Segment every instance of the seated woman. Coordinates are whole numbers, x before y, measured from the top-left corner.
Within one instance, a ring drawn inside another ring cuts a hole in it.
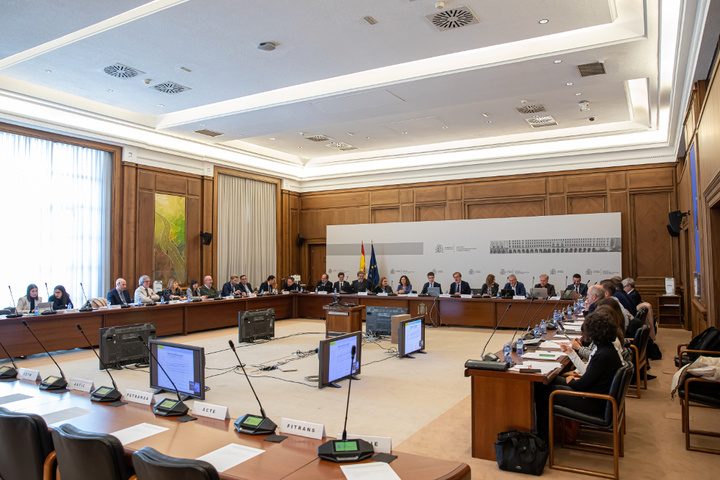
[[[143,275],[138,279],[139,287],[135,291],[134,296],[136,303],[138,300],[144,304],[150,304],[156,301],[160,301],[160,296],[154,293],[151,287],[150,288],[151,282],[149,275]]]
[[[168,286],[162,293],[163,297],[165,301],[178,300],[184,300],[185,298],[180,288],[177,280],[171,277],[168,280]]]
[[[603,394],[608,394],[617,370],[621,367],[622,361],[613,343],[617,338],[617,315],[611,307],[605,305],[597,307],[586,319],[584,325],[585,336],[596,346],[591,355],[584,374],[576,374],[566,377],[558,376],[549,385],[535,384],[537,429],[541,437],[547,439],[549,419],[548,415],[549,397],[552,391],[559,390],[569,390]],[[602,415],[607,401],[566,396],[555,396],[555,404],[560,405],[592,415]]]
[[[59,310],[66,309],[74,307],[66,290],[64,286],[59,285],[54,288],[54,294],[50,300],[53,305],[53,310]]]
[[[382,293],[393,294],[392,289],[388,284],[387,277],[381,277],[379,284],[371,291],[374,293]]]
[[[36,304],[42,302],[42,298],[38,294],[38,287],[34,284],[30,284],[27,288],[26,296],[21,297],[18,299],[16,309],[18,313],[26,313],[34,311]]]
[[[588,346],[584,346],[575,338],[569,347],[561,343],[561,348],[569,357],[580,374],[584,373],[586,364],[595,348],[594,344],[588,341]],[[612,298],[604,298],[596,302],[596,307],[605,306],[611,309],[614,314],[613,318],[617,323],[617,337],[613,344],[617,351],[623,365],[624,365],[623,355],[624,333],[624,317],[619,303]]]
[[[496,297],[498,292],[499,286],[495,281],[495,277],[492,273],[486,276],[486,281],[483,285],[481,291],[481,295],[485,296]]]
[[[412,293],[412,286],[409,279],[406,275],[402,275],[400,278],[399,285],[398,285],[396,293],[399,294],[407,294]]]
[[[197,280],[196,279],[192,279],[190,283],[190,285],[186,292],[186,296],[189,298],[194,297],[199,297],[201,296],[199,288],[199,284]]]

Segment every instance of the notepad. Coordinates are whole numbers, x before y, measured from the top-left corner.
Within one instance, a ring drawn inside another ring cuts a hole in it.
[[[544,351],[538,351],[532,352],[528,352],[522,355],[522,359],[538,360],[542,360],[555,361],[566,355],[562,352]]]
[[[146,423],[142,423],[137,425],[130,427],[111,433],[114,436],[119,439],[122,444],[126,445],[134,442],[166,431],[168,428]]]
[[[237,444],[229,444],[196,459],[205,461],[213,465],[219,473],[231,468],[264,452],[264,450],[259,449]]]
[[[522,369],[539,369],[543,375],[547,374],[558,368],[562,367],[561,363],[555,362],[526,361],[521,365],[516,365],[511,368],[510,371],[518,371]]]
[[[347,480],[401,480],[397,474],[389,464],[380,462],[370,462],[370,463],[347,465],[341,465],[340,467]]]

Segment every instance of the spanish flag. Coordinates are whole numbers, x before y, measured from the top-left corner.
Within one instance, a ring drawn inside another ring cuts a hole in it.
[[[364,245],[362,241],[361,242],[361,253],[360,266],[359,271],[366,273],[366,267],[365,258]]]

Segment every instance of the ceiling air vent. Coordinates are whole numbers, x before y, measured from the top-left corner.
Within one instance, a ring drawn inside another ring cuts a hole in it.
[[[145,73],[129,66],[118,63],[108,66],[103,69],[104,72],[109,75],[118,78],[131,78],[141,74]]]
[[[348,144],[344,142],[332,142],[326,145],[328,147],[337,149],[343,151],[357,150],[359,147]]]
[[[315,142],[323,142],[327,141],[332,140],[332,138],[326,135],[318,134],[320,135],[314,135],[310,136],[308,135],[304,136],[305,139]]]
[[[196,130],[195,133],[211,137],[215,137],[223,135],[223,133],[206,129],[202,129],[200,130]]]
[[[188,87],[184,86],[173,82],[168,81],[155,85],[150,88],[152,88],[163,93],[174,94],[183,92],[187,90],[192,90]]]
[[[531,127],[535,128],[539,128],[544,127],[553,126],[557,125],[557,123],[552,116],[537,116],[535,117],[527,118],[525,119]]]
[[[543,112],[547,111],[545,106],[542,104],[536,104],[534,105],[524,105],[521,107],[515,107],[519,114],[531,114]]]
[[[581,76],[584,77],[597,75],[606,74],[604,63],[600,62],[596,62],[594,63],[590,63],[577,66],[578,69]]]
[[[443,31],[451,30],[470,25],[479,23],[479,19],[477,17],[468,6],[462,6],[462,7],[447,9],[435,14],[427,15],[426,17],[438,30]]]

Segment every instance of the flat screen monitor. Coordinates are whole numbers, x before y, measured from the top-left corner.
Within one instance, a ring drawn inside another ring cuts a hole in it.
[[[109,368],[120,368],[125,365],[141,363],[145,364],[149,363],[146,347],[148,341],[156,339],[156,328],[154,323],[146,323],[144,324],[135,324],[101,328],[99,330],[99,356],[102,361],[99,365],[99,369],[103,369],[103,363]],[[142,337],[142,342],[138,337]]]
[[[409,357],[412,354],[424,350],[425,346],[425,336],[424,315],[409,319],[400,321],[398,325],[398,349],[400,358]]]
[[[373,336],[384,335],[391,335],[391,317],[395,315],[406,314],[408,313],[408,309],[399,307],[367,306],[366,309],[366,333]]]
[[[356,375],[360,373],[361,358],[362,332],[357,332],[349,333],[323,340],[321,340],[318,349],[319,368],[318,381],[318,388],[324,388],[329,386],[338,387],[335,382],[348,378],[352,375]],[[352,361],[352,347],[356,347],[356,351],[354,359]]]
[[[239,312],[238,314],[239,336],[239,342],[253,342],[257,339],[271,339],[274,335],[274,309],[270,308],[268,309],[263,309]]]
[[[440,296],[441,292],[440,288],[438,287],[429,287],[427,290],[427,294],[430,296],[436,297]]]
[[[159,368],[157,362],[159,362],[175,384],[181,396],[187,398],[191,397],[203,400],[205,396],[205,367],[204,348],[190,345],[177,344],[155,340],[149,342],[150,349],[157,361],[151,357],[150,368],[150,387],[158,390],[154,393],[159,393],[163,391],[175,392],[173,385],[161,368]]]

